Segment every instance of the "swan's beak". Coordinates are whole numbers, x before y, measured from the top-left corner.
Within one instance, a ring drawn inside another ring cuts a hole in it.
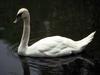
[[[22,13],[20,13],[16,15],[16,18],[14,22],[12,23],[17,23],[20,19],[21,21],[21,17]]]
[[[13,23],[17,23],[21,18],[18,16],[16,16],[16,18]]]
[[[13,23],[18,23],[16,22],[20,21],[20,17],[16,17],[16,18]]]
[[[16,18],[13,23],[17,23],[18,22],[17,18]]]

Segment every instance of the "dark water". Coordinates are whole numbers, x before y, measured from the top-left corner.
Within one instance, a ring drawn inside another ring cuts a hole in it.
[[[13,24],[13,19],[14,21],[17,12],[19,8],[25,7],[29,9],[31,16],[31,35],[29,45],[37,41],[38,40],[47,36],[58,35],[64,36],[70,38],[74,39],[72,40],[77,40],[81,39],[86,36],[92,32],[96,30],[97,32],[93,40],[88,46],[82,54],[81,54],[82,56],[91,60],[95,62],[93,63],[98,63],[98,66],[100,66],[99,64],[100,52],[100,41],[100,35],[99,37],[100,29],[100,20],[99,22],[100,17],[99,13],[100,13],[99,5],[100,3],[98,1],[94,0],[56,0],[26,0],[15,0],[0,0],[0,75],[23,75],[23,69],[22,64],[16,52],[22,33],[22,22],[21,22],[17,24]]]

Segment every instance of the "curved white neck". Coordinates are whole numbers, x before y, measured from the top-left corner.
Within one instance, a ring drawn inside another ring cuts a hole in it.
[[[20,45],[18,46],[23,47],[29,46],[28,45],[30,34],[30,15],[28,15],[27,18],[23,19],[23,24],[24,24],[22,37],[21,40]]]

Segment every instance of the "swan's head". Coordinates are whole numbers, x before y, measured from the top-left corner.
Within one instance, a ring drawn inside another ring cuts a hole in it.
[[[17,13],[16,19],[15,19],[14,23],[18,22],[20,19],[25,19],[29,17],[30,16],[29,13],[28,9],[24,8],[23,8],[19,9],[19,11]]]

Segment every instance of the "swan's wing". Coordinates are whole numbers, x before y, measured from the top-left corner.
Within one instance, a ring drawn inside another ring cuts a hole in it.
[[[73,40],[66,38],[60,37],[58,37],[54,36],[56,37],[51,37],[42,39],[35,43],[29,47],[29,50],[32,50],[28,52],[31,52],[27,54],[34,54],[34,53],[38,54],[42,54],[46,56],[57,56],[65,54],[70,54],[70,52],[74,49],[76,49],[76,45]]]
[[[45,55],[53,57],[66,55],[70,55],[72,52],[73,48],[68,47],[66,48],[65,48],[61,50],[60,50],[57,52],[44,52]]]
[[[71,40],[71,39],[59,36],[55,36],[51,37],[48,37],[40,40],[35,43],[31,46],[30,47],[34,49],[32,50],[38,50],[42,52],[48,51],[53,52],[59,51],[68,47],[73,48],[77,48],[77,46],[75,42],[76,41]]]
[[[29,47],[31,48],[31,49],[40,51],[41,52],[45,52],[51,50],[56,47],[59,43],[59,40],[58,42],[56,37],[48,37],[43,39],[42,39],[38,41]]]

